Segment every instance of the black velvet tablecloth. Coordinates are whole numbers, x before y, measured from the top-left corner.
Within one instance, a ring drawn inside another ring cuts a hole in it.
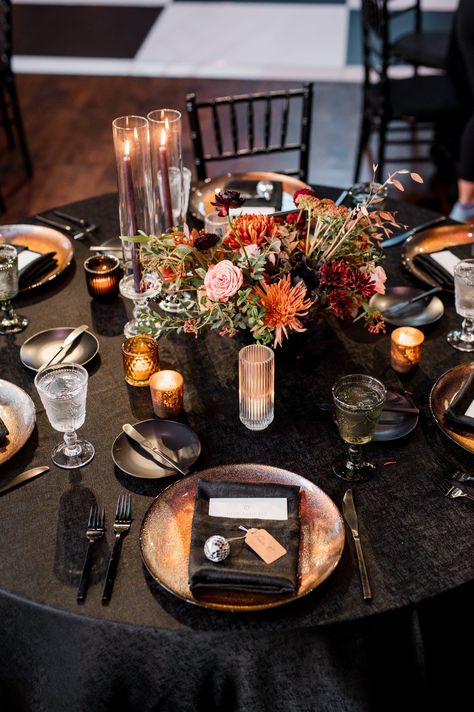
[[[442,454],[469,465],[473,457],[446,443],[428,416],[428,394],[435,379],[451,366],[470,358],[447,345],[444,334],[459,321],[447,296],[445,317],[425,329],[426,340],[421,368],[403,382],[423,412],[415,432],[401,440],[370,445],[370,452],[382,465],[373,480],[353,487],[374,597],[371,603],[363,602],[352,541],[347,543],[340,564],[326,582],[296,603],[262,612],[235,615],[188,605],[155,584],[142,566],[139,544],[140,524],[146,509],[170,481],[141,481],[115,469],[109,452],[122,424],[153,417],[148,389],[128,387],[123,380],[121,358],[122,329],[130,306],[120,298],[110,304],[95,302],[86,293],[82,264],[89,253],[87,241],[75,244],[76,262],[52,283],[17,300],[17,309],[31,319],[27,331],[13,337],[0,337],[0,375],[30,393],[37,407],[37,428],[21,452],[0,468],[0,482],[31,466],[51,464],[48,474],[0,498],[0,708],[10,712],[192,711],[211,710],[356,712],[435,708],[447,693],[451,704],[464,695],[463,683],[451,690],[445,683],[446,669],[462,670],[463,660],[453,655],[463,636],[469,639],[474,568],[472,550],[473,502],[443,499],[431,480]],[[250,432],[238,420],[237,355],[243,341],[210,335],[196,341],[191,335],[160,340],[161,365],[181,371],[185,381],[185,413],[182,418],[200,437],[203,449],[196,470],[228,463],[263,463],[291,470],[318,484],[340,506],[346,484],[332,475],[329,463],[342,446],[331,418],[316,403],[330,400],[330,386],[341,373],[369,372],[398,387],[402,383],[389,366],[389,335],[370,336],[361,326],[323,319],[305,334],[295,336],[276,353],[275,421],[265,432]],[[100,353],[88,366],[90,379],[86,422],[81,432],[96,445],[96,459],[82,470],[67,472],[53,466],[48,457],[58,437],[49,424],[33,385],[33,374],[19,363],[19,347],[31,334],[55,326],[74,326],[87,322],[100,341]],[[104,505],[110,524],[118,494],[131,492],[134,522],[124,545],[111,605],[101,606],[101,592],[113,536],[110,526],[99,548],[86,603],[81,607],[74,601],[85,549],[84,526],[91,503]],[[118,233],[116,197],[111,194],[69,206],[67,210],[102,226],[90,239],[98,244]],[[401,272],[399,247],[386,250],[390,285],[415,283],[410,274]],[[399,203],[399,218],[410,226],[430,219],[429,211]]]

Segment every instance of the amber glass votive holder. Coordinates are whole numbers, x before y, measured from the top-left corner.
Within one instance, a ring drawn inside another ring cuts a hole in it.
[[[112,298],[118,295],[119,291],[119,284],[122,274],[120,263],[117,257],[106,255],[95,255],[90,257],[84,262],[84,266],[87,288],[90,295],[95,298],[104,299]]]
[[[154,373],[150,380],[150,388],[154,412],[158,417],[165,418],[176,417],[181,412],[183,405],[183,378],[181,374],[175,371],[169,370],[163,370]]]
[[[150,336],[141,334],[129,338],[124,341],[122,345],[122,351],[124,374],[124,378],[127,383],[133,386],[148,386],[150,381],[151,376],[159,370],[159,352],[157,342]]]
[[[420,364],[422,352],[422,345],[425,339],[423,332],[413,327],[401,327],[394,330],[391,335],[391,365],[394,370],[400,373],[408,373]]]

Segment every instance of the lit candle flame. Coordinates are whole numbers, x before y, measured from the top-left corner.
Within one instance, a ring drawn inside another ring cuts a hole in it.
[[[124,155],[125,157],[129,157],[130,155],[130,142],[127,138],[124,142]]]
[[[161,134],[161,146],[165,146],[167,141],[166,129],[162,129]]]

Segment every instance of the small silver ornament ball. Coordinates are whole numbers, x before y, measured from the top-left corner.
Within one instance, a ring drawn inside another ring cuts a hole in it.
[[[207,539],[204,545],[204,553],[207,558],[214,563],[218,563],[226,559],[230,552],[230,545],[227,539],[220,535],[214,535]]]

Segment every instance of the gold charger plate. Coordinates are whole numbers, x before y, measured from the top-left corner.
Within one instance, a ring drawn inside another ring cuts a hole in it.
[[[454,442],[469,452],[474,453],[474,430],[470,431],[461,427],[456,427],[445,420],[444,414],[469,377],[474,371],[474,362],[468,362],[457,365],[440,376],[433,386],[429,398],[430,409],[436,423],[441,430]]]
[[[409,272],[426,284],[430,286],[439,286],[437,282],[414,263],[414,258],[417,254],[434,252],[458,245],[472,243],[474,244],[474,230],[473,226],[465,225],[446,225],[448,226],[434,227],[419,232],[407,239],[403,245],[402,252],[402,262]]]
[[[20,224],[16,225],[8,225],[0,226],[0,242],[4,242],[16,245],[25,245],[31,250],[43,254],[50,252],[56,252],[55,258],[57,261],[57,266],[36,281],[20,291],[25,292],[42,285],[57,277],[71,262],[74,256],[74,249],[72,244],[68,238],[60,232],[54,229],[46,227],[26,224]]]
[[[189,603],[208,608],[239,612],[255,611],[280,606],[310,593],[333,572],[339,561],[343,551],[345,536],[343,520],[335,504],[318,486],[301,476],[276,467],[251,464],[239,464],[211,468],[176,481],[156,498],[146,513],[142,523],[140,535],[140,547],[145,566],[156,581],[168,591]],[[242,482],[272,482],[301,487],[300,510],[300,542],[297,591],[289,594],[272,595],[216,590],[193,596],[188,584],[188,564],[196,487],[200,478]]]
[[[6,445],[0,445],[0,464],[8,460],[20,450],[29,438],[35,426],[36,413],[34,403],[28,394],[16,385],[6,380],[0,379],[0,417],[4,422],[9,432]]]
[[[265,180],[282,183],[283,193],[292,196],[295,191],[305,188],[310,188],[310,186],[300,180],[288,175],[272,172],[247,172],[245,173],[229,173],[223,176],[209,178],[191,189],[189,208],[192,215],[198,219],[204,220],[206,214],[214,212],[215,208],[211,204],[215,197],[215,193],[224,189],[225,184],[232,180]],[[282,210],[286,209],[282,204]]]

